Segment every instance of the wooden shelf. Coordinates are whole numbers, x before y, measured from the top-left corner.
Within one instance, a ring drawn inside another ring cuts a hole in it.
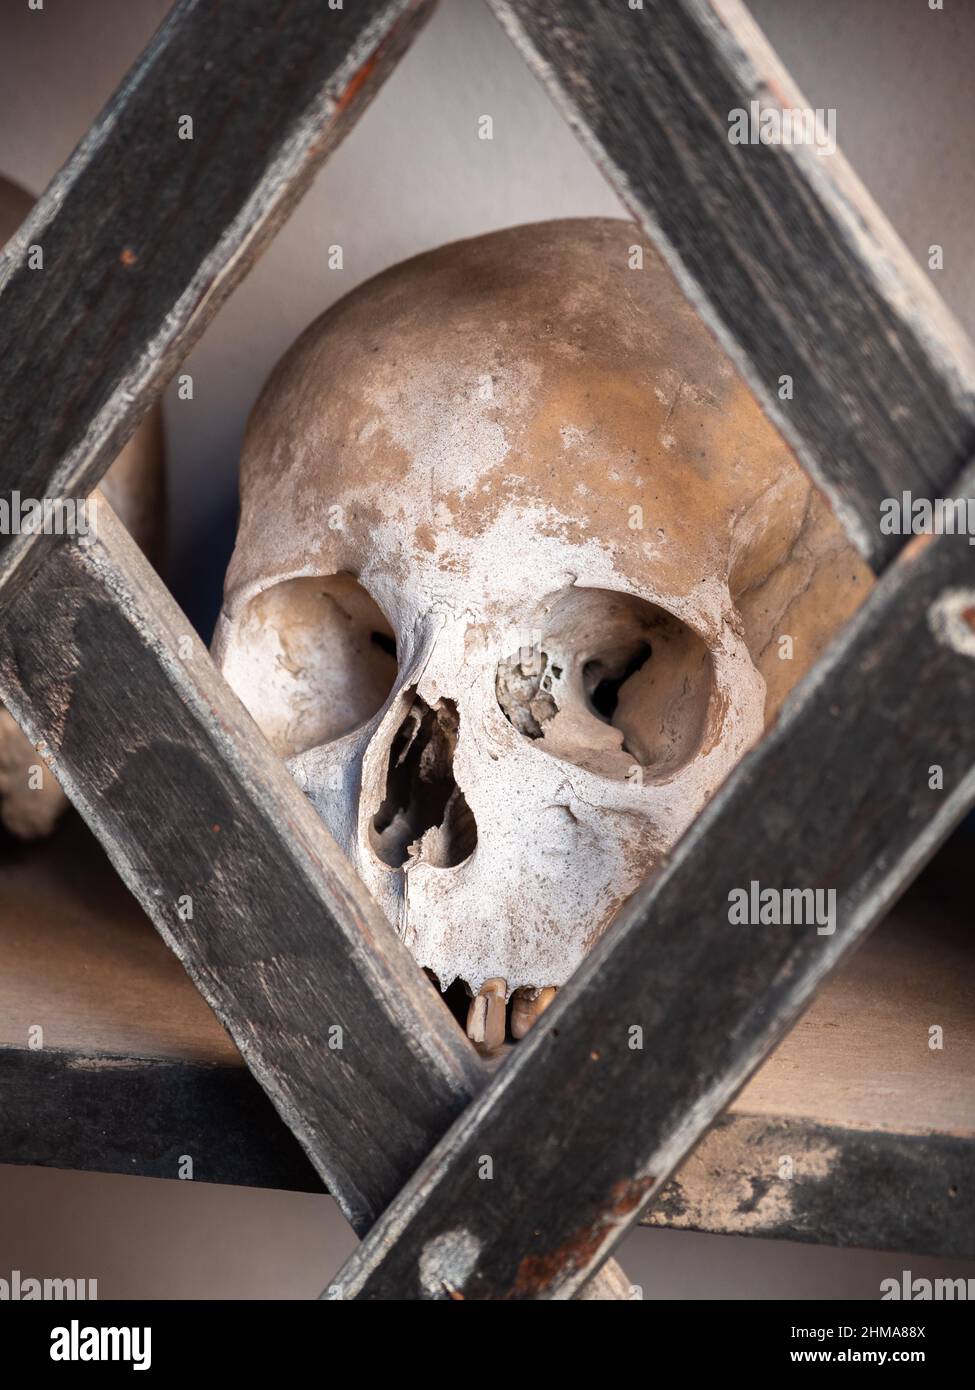
[[[975,1255],[975,945],[970,928],[971,851],[959,835],[890,917],[834,979],[668,1186],[648,1220],[652,1224],[958,1255]],[[77,819],[70,816],[52,840],[36,846],[5,844],[0,876],[0,1161],[176,1178],[182,1155],[192,1156],[196,1180],[319,1191],[321,1185],[302,1152],[244,1066],[235,1047],[110,867],[101,849]],[[943,1048],[929,1047],[933,1027],[943,1030]]]

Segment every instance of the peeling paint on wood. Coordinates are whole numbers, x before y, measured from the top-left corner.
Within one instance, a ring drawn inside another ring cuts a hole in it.
[[[945,1135],[910,1135],[856,1130],[738,1114],[722,1116],[672,1180],[660,1191],[644,1219],[646,1225],[701,1231],[970,1258],[975,1256],[975,1182],[972,1175],[972,1141]]]

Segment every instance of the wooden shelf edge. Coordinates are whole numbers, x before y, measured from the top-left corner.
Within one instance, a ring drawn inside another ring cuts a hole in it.
[[[191,1158],[193,1181],[316,1192],[325,1190],[309,1161],[255,1079],[243,1066],[120,1055],[88,1055],[48,1048],[36,1051],[0,1046],[0,1163],[178,1179]]]
[[[724,1234],[751,1235],[811,1243],[956,1257],[975,1257],[975,1140],[944,1134],[902,1134],[818,1124],[800,1119],[731,1112],[724,1114],[664,1190],[643,1224]]]
[[[666,1188],[643,1224],[651,1226],[958,1257],[975,1256],[975,1141],[942,1134],[902,1135],[814,1124],[804,1120],[729,1112],[717,1123]],[[324,1191],[311,1165],[253,1078],[240,1066],[134,1057],[88,1056],[72,1052],[0,1047],[0,1163],[177,1179],[190,1157],[194,1181],[312,1192]]]

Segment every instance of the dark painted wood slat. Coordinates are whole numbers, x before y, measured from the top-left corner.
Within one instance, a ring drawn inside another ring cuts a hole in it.
[[[0,497],[82,497],[96,484],[218,308],[292,210],[317,168],[352,126],[431,9],[428,0],[349,0],[339,9],[319,0],[181,0],[0,260]],[[22,582],[47,547],[46,537],[0,535],[0,584],[26,563]],[[33,244],[43,248],[43,270],[29,269],[26,252]],[[178,122],[185,114],[193,118],[193,140],[179,139]]]
[[[975,1194],[971,1139],[948,1134],[918,1135],[849,1128],[736,1113],[721,1115],[691,1160],[653,1199],[641,1222],[646,1225],[861,1248],[969,1258],[975,1255]],[[796,1169],[793,1177],[778,1182],[774,1174],[783,1154],[795,1159]]]
[[[909,1135],[851,1129],[733,1113],[722,1117],[705,1140],[707,1172],[704,1182],[684,1170],[659,1193],[643,1219],[650,1226],[962,1257],[975,1257],[975,1185],[972,1181],[972,1140],[947,1134]],[[177,1179],[184,1154],[192,1157],[194,1181],[323,1193],[323,1183],[246,1068],[171,1059],[81,1054],[65,1050],[0,1047],[0,1163]],[[796,1157],[795,1179],[779,1184],[788,1200],[776,1197],[772,1175],[783,1152]]]
[[[729,143],[729,114],[760,98],[763,107],[798,108],[807,104],[738,0],[645,0],[640,9],[603,0],[488,0],[492,8],[618,193],[645,227],[767,411],[828,495],[854,543],[877,569],[893,557],[900,541],[879,531],[879,504],[907,489],[919,496],[941,497],[975,450],[975,359],[971,345],[841,155],[819,156],[811,147]],[[794,400],[779,400],[779,377],[793,378]]]
[[[316,1171],[246,1067],[150,1057],[85,1054],[54,1048],[31,1051],[25,1048],[0,1047],[0,1163],[177,1179],[184,1155],[193,1159],[193,1181],[315,1192],[326,1190]]]
[[[566,1298],[606,1256],[850,948],[867,932],[975,799],[975,552],[963,535],[914,541],[814,671],[800,686],[760,746],[739,766],[660,870],[625,905],[612,927],[482,1096],[468,1109],[363,1243],[333,1287],[345,1298],[442,1298],[495,1299]],[[728,894],[754,881],[764,888],[837,890],[837,927],[831,936],[809,926],[731,925]],[[943,768],[943,791],[928,785],[934,764]],[[975,474],[969,470],[957,493],[970,496]],[[635,1025],[643,1030],[643,1050],[630,1048]],[[480,1179],[485,1156],[493,1163],[491,1180]]]
[[[232,1036],[244,1058],[359,1231],[372,1222],[484,1080],[479,1059],[310,806],[224,682],[193,630],[106,504],[101,503],[97,540],[57,547],[8,607],[0,638],[0,696],[52,763],[65,789],[102,841],[112,862]],[[190,897],[193,917],[183,921],[179,906]]]

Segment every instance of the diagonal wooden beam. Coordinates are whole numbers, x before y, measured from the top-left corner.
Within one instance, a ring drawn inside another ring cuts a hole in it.
[[[354,0],[338,8],[319,0],[180,0],[115,95],[0,258],[0,499],[83,497],[101,477],[218,308],[289,214],[319,166],[353,124],[431,10],[430,0]],[[0,586],[29,575],[50,539],[40,534],[0,534]]]
[[[359,1232],[368,1227],[484,1080],[477,1056],[287,772],[224,682],[190,625],[105,503],[98,504],[98,540],[58,546],[8,606],[0,642],[0,693],[104,845],[115,866],[232,1036],[247,1062]]]
[[[918,496],[941,497],[975,450],[975,352],[840,152],[821,156],[811,145],[731,144],[729,118],[734,110],[807,108],[807,103],[739,0],[644,0],[640,8],[597,0],[488,0],[494,12],[630,210],[640,220],[768,413],[830,498],[852,541],[877,569],[894,557],[900,541],[879,530],[879,503],[910,489]],[[779,397],[782,377],[791,378],[792,399]]]
[[[58,546],[8,606],[0,638],[0,692],[105,847],[116,868],[231,1035],[252,1071],[359,1233],[368,1229],[454,1119],[488,1079],[485,1067],[277,757],[220,675],[187,620],[103,499],[97,509],[97,537]],[[624,1298],[629,1285],[616,1268],[603,1271],[581,1297]]]
[[[660,871],[639,890],[491,1086],[464,1114],[370,1234],[335,1283],[333,1296],[363,1298],[555,1299],[569,1297],[608,1254],[845,954],[866,934],[975,800],[975,551],[964,536],[946,535],[912,542],[820,664],[792,695],[774,728],[730,777]],[[735,924],[732,893],[766,889],[836,891],[832,934],[813,925]],[[975,496],[974,469],[961,480],[957,496]]]

